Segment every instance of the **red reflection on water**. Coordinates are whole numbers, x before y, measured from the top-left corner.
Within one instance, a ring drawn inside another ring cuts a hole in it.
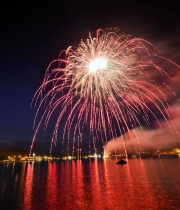
[[[148,174],[150,174],[150,170],[147,174],[147,179],[149,180],[149,184],[150,183],[152,183],[152,179],[154,184],[154,185],[151,184],[150,189],[151,193],[153,194],[154,198],[153,202],[156,204],[156,208],[154,209],[165,209],[166,206],[168,210],[169,209],[179,209],[180,203],[177,205],[176,197],[174,194],[178,193],[180,197],[179,190],[179,185],[177,186],[174,185],[174,183],[173,179],[175,179],[175,177],[171,176],[171,174],[176,174],[175,171],[176,170],[171,163],[172,160],[170,159],[164,160],[162,163],[162,159],[160,158],[155,160],[153,159],[149,160],[150,164],[151,162],[151,166],[150,168],[153,173],[153,177]],[[169,166],[165,168],[164,167],[163,163]],[[147,168],[146,166],[146,170],[147,172]],[[161,177],[161,179],[158,178]],[[166,178],[169,177],[169,179]],[[158,168],[157,166],[158,164]],[[173,173],[172,172],[173,169]]]
[[[79,209],[81,209],[84,205],[85,190],[86,186],[84,186],[83,179],[82,161],[81,159],[80,160],[74,161],[72,163],[72,192],[75,196],[76,194],[76,199],[73,200],[75,206]]]
[[[78,192],[76,190],[76,186],[74,182],[73,181],[73,177],[76,177],[78,180],[78,177],[74,170],[73,169],[74,161],[68,160],[69,161],[64,161],[64,162],[61,167],[61,175],[62,173],[61,181],[60,198],[62,202],[61,203],[61,208],[63,209],[67,207],[73,205],[71,206],[75,205],[74,202],[75,202],[73,198],[78,195]]]
[[[89,190],[88,188],[88,193],[91,199],[88,200],[88,204],[89,206],[93,206],[95,203],[98,207],[99,206],[99,202],[101,199],[100,194],[101,196],[101,190],[99,186],[100,179],[101,174],[99,174],[98,159],[93,159],[95,160],[90,160],[89,163],[89,172],[91,179],[88,181],[90,181]],[[92,203],[89,202],[92,200]]]
[[[156,187],[157,186],[152,186],[148,179],[148,174],[146,170],[147,170],[145,166],[145,162],[140,159],[140,161],[139,162],[142,176],[141,183],[143,189],[144,195],[147,195],[147,198],[146,199],[149,204],[153,204],[151,205],[153,206],[149,205],[152,209],[158,209],[158,204],[152,190],[152,187]],[[152,160],[148,160],[151,161],[152,164]],[[141,193],[142,195],[142,192],[138,192]]]
[[[94,159],[89,159],[87,160],[71,160],[56,162],[49,162],[46,166],[43,162],[40,169],[36,163],[36,165],[28,164],[27,167],[24,188],[23,208],[21,209],[28,210],[33,209],[37,210],[41,209],[46,210],[67,209],[68,210],[86,210],[103,209],[107,210],[116,209],[120,210],[129,209],[138,210],[151,209],[155,210],[164,209],[169,209],[164,207],[168,207],[165,202],[171,200],[170,191],[162,185],[166,186],[166,180],[161,182],[160,176],[163,180],[170,173],[171,167],[164,168],[160,160],[144,160],[139,159],[129,160],[127,165],[120,165],[116,164],[116,160],[106,159],[108,160]],[[167,183],[171,183],[168,179]],[[176,204],[179,201],[175,200]]]
[[[47,205],[45,206],[49,208],[47,209],[56,209],[56,208],[58,204],[58,197],[57,190],[58,192],[57,186],[58,188],[57,181],[57,166],[59,166],[55,163],[57,162],[48,162],[48,166],[47,181],[47,190],[46,195],[45,202]]]
[[[32,189],[33,179],[33,175],[34,161],[31,165],[31,163],[27,163],[27,167],[25,179],[24,188],[23,199],[22,204],[22,208],[28,210],[32,209]]]

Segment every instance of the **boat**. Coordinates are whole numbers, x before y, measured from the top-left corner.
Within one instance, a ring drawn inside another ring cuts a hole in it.
[[[126,161],[122,159],[120,160],[115,164],[127,164],[127,161]]]

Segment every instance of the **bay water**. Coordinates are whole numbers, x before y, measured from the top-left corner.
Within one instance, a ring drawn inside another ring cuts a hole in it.
[[[136,159],[129,159],[127,164],[122,165],[116,164],[117,159],[103,159],[99,158],[97,159],[65,160],[29,162],[0,163],[0,210],[54,210],[58,209],[69,210],[108,210],[112,209],[125,210],[163,210],[180,209],[180,158]]]

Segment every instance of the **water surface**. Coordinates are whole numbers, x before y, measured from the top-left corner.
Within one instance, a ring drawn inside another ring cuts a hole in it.
[[[49,161],[34,162],[30,163],[26,162],[6,163],[0,163],[0,210],[8,209],[13,210],[50,210],[63,209],[72,210],[81,210],[101,209],[107,210],[111,209],[126,210],[130,209],[137,210],[145,209],[152,210],[164,209],[162,210],[180,209],[180,159],[129,159],[128,164],[122,165],[116,164],[116,160],[108,159],[89,159],[65,161],[61,160],[48,162]]]

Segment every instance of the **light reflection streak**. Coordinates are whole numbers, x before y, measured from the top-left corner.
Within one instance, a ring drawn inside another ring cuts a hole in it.
[[[6,163],[3,164],[3,169],[1,175],[1,182],[2,182],[4,183],[2,184],[1,193],[1,197],[3,197],[5,190],[6,186],[6,182],[3,182],[3,179],[3,175],[5,171],[6,167]]]
[[[58,196],[59,196],[56,192],[58,191],[57,186],[58,178],[57,174],[57,170],[58,170],[56,162],[48,162],[48,166],[47,181],[46,185],[47,187],[46,200],[47,206],[48,204],[48,209],[54,209],[58,202]]]
[[[72,185],[76,187],[74,188],[73,186],[74,190],[73,188],[73,193],[75,193],[77,194],[77,198],[74,201],[74,202],[77,207],[77,209],[86,209],[86,205],[84,201],[85,199],[85,191],[88,189],[84,186],[83,177],[83,172],[82,161],[83,160],[79,159],[76,161],[72,160]]]
[[[18,191],[19,193],[18,197],[20,194],[21,196],[21,194],[24,189],[25,182],[26,172],[25,174],[26,170],[26,162],[22,162],[21,165],[22,163],[21,173],[19,175],[19,182],[14,184],[17,185],[20,190]],[[16,165],[15,166],[16,168]]]
[[[144,194],[145,195],[149,195],[146,197],[146,201],[150,203],[152,203],[152,204],[151,208],[153,209],[157,209],[157,210],[159,209],[158,204],[158,202],[155,195],[154,196],[152,191],[153,189],[151,188],[156,186],[152,186],[148,179],[148,172],[146,171],[147,167],[145,165],[146,162],[141,159],[139,159],[139,163],[141,167],[140,166],[141,171],[140,169],[141,176],[139,181],[141,182],[143,188]],[[151,165],[149,166],[152,166],[153,162],[153,160],[147,160],[150,161]],[[152,167],[148,167],[150,168],[151,171],[152,169]]]
[[[27,166],[25,178],[24,189],[23,196],[22,207],[27,210],[31,210],[32,208],[33,203],[32,202],[33,195],[32,193],[33,187],[33,183],[34,173],[33,175],[34,169],[34,162],[30,163],[27,163]]]

